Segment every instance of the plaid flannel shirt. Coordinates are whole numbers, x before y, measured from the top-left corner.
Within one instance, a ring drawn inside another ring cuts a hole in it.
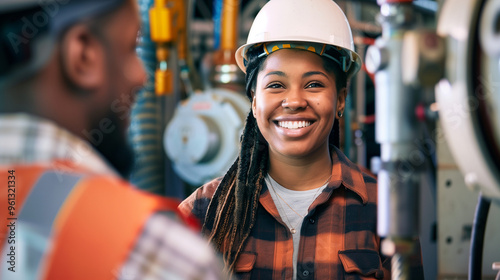
[[[382,256],[380,252],[380,240],[376,232],[377,208],[377,184],[374,178],[364,173],[338,149],[333,155],[332,177],[329,184],[311,205],[302,225],[297,264],[297,279],[390,279],[390,259]],[[259,201],[255,224],[235,265],[235,274],[241,279],[292,279],[293,267],[292,259],[293,251],[292,235],[280,216],[267,187],[264,182]],[[178,206],[185,215],[192,215],[203,222],[210,201],[221,179],[219,178],[208,183],[198,189]],[[419,248],[412,260],[412,279],[423,279],[423,271]]]
[[[178,222],[174,214],[162,212],[153,215],[146,221],[143,229],[127,259],[119,270],[113,272],[117,279],[129,280],[136,279],[146,280],[151,279],[204,279],[215,280],[224,279],[221,263],[205,240]],[[94,174],[106,175],[115,177],[119,176],[94,149],[86,142],[49,121],[23,114],[0,115],[0,165],[30,165],[36,163],[50,163],[55,160],[66,160]],[[25,275],[36,275],[36,271],[29,271]]]

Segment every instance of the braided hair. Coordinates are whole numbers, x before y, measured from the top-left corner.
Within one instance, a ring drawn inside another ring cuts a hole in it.
[[[239,156],[226,173],[214,194],[208,208],[202,230],[209,240],[222,255],[226,271],[232,271],[236,261],[255,223],[259,198],[268,169],[269,162],[268,143],[262,135],[251,110],[247,116],[243,133],[240,140],[241,144]],[[262,67],[267,56],[261,57],[257,56],[264,51],[260,48],[253,48],[247,52],[248,59],[245,91],[251,102],[256,83],[256,78]],[[337,91],[346,86],[346,74],[335,64],[327,58],[323,58],[325,70],[335,73],[337,87]],[[329,143],[339,147],[339,125],[336,119],[329,137]]]

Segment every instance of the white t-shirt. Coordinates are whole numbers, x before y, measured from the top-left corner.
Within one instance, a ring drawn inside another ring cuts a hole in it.
[[[309,207],[312,203],[329,183],[327,182],[321,187],[304,191],[297,191],[288,189],[282,186],[278,183],[267,173],[265,180],[272,198],[281,217],[292,233],[293,241],[293,279],[297,279],[297,264],[299,243],[301,234],[300,233],[304,217],[307,216]]]

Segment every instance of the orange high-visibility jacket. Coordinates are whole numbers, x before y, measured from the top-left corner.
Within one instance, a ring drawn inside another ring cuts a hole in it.
[[[177,211],[177,201],[136,190],[118,177],[90,174],[68,163],[58,163],[45,166],[0,166],[1,185],[7,184],[0,195],[0,216],[5,217],[0,232],[0,240],[2,247],[6,244],[9,233],[8,225],[24,223],[47,237],[50,242],[45,254],[37,259],[40,274],[38,279],[114,279],[126,260],[149,217],[157,211]]]

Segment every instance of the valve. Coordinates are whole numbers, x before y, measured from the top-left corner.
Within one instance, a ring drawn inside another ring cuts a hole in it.
[[[169,54],[169,49],[174,41],[177,39],[178,28],[174,28],[176,15],[179,11],[174,9],[176,5],[171,6],[167,6],[167,1],[163,0],[156,0],[153,7],[149,10],[150,20],[150,26],[151,40],[157,44],[156,49],[157,67],[155,73],[155,93],[158,95],[164,95],[173,93],[173,75],[171,70],[168,66]]]

